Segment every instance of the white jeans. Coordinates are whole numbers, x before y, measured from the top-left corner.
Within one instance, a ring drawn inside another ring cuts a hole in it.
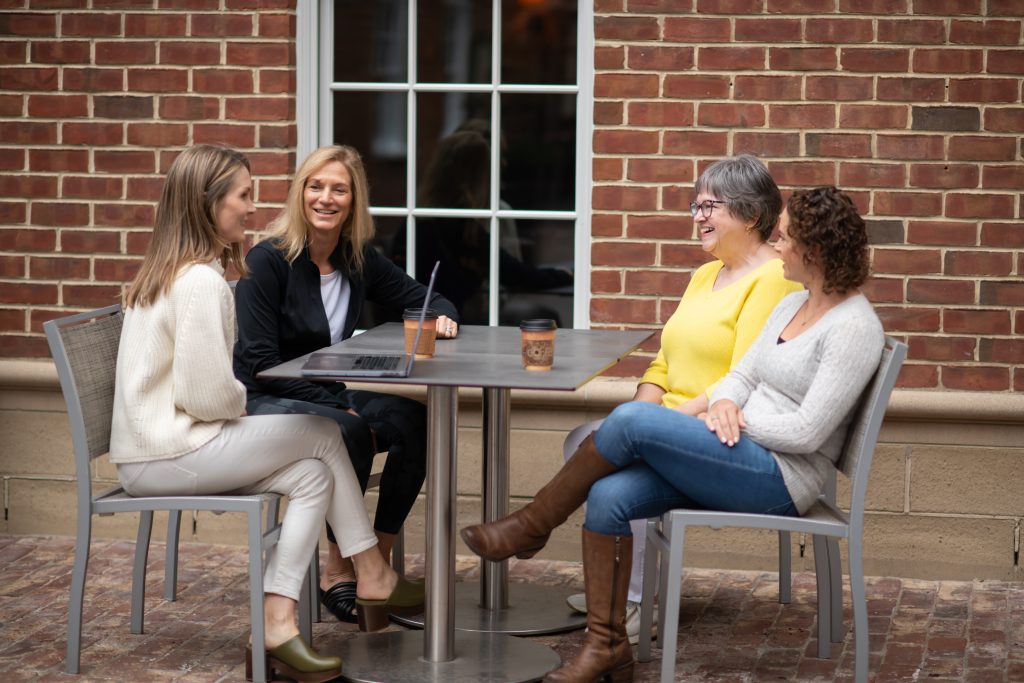
[[[360,489],[337,423],[327,418],[308,415],[267,415],[242,417],[225,423],[219,435],[195,451],[174,458],[141,463],[118,464],[119,481],[129,494],[138,496],[279,493],[289,498],[277,546],[271,551],[264,579],[265,591],[298,600],[303,580],[326,517],[334,530],[342,555],[347,557],[366,550],[377,543],[365,510]]]
[[[639,603],[642,597],[642,589],[646,536],[646,519],[629,521],[633,536],[633,552],[630,582],[627,600]],[[572,430],[567,436],[563,445],[563,454],[566,461],[573,455],[587,436],[598,429],[605,420],[601,419],[586,423]]]

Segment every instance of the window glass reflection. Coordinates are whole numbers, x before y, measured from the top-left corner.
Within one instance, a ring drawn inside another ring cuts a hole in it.
[[[403,240],[405,235],[405,218],[397,217],[375,216],[374,221],[376,232],[372,245],[376,249],[388,258],[394,260],[393,245],[397,236],[400,232]],[[364,303],[357,325],[357,329],[369,329],[386,322],[401,322],[401,310],[387,308],[367,299]],[[371,176],[370,181],[374,182]]]
[[[417,35],[418,50],[417,78],[418,82],[459,83],[489,83],[491,79],[491,45],[492,3],[478,0],[419,0]]]
[[[406,202],[406,175],[407,153],[406,127],[407,105],[406,94],[399,93],[336,92],[334,96],[334,141],[339,144],[347,144],[356,148],[362,156],[371,188],[371,202],[373,206],[404,206]]]
[[[499,324],[517,324],[520,320],[531,317],[555,318],[561,327],[572,327],[572,304],[573,222],[499,220]],[[435,288],[457,307],[462,324],[489,324],[488,299],[491,286],[489,252],[490,220],[459,217],[432,217],[416,219],[416,278],[426,284],[434,261],[441,261]],[[400,229],[392,241],[392,252],[397,263],[405,268],[405,231]]]
[[[503,83],[530,84],[576,84],[576,61],[577,3],[570,0],[502,0],[502,54],[501,79]]]
[[[518,250],[514,255],[506,250],[500,265],[501,291],[499,297],[499,325],[518,325],[522,320],[532,318],[553,318],[561,328],[572,328],[573,321],[574,222],[570,221],[504,220],[499,225],[502,246],[513,242]]]
[[[526,210],[571,210],[575,209],[576,95],[526,94],[505,94],[501,95],[501,116],[503,137],[507,139],[507,154],[503,157],[500,195],[512,208]]]
[[[451,93],[418,93],[417,98],[417,205],[421,207],[462,208],[488,208],[490,173],[489,151],[491,106],[489,94]],[[450,183],[460,185],[463,192],[471,185],[473,197],[482,196],[485,202],[481,205],[474,198],[451,196],[456,193],[455,187],[444,187],[443,178],[427,177],[430,163],[456,162],[454,156],[459,153],[466,157],[464,161],[473,165],[474,170],[459,168],[453,170]],[[467,130],[479,132],[475,138],[463,138],[464,144],[457,148],[450,141],[442,159],[436,152],[441,140],[455,133]]]
[[[334,14],[334,80],[340,82],[402,82],[407,80],[408,0],[336,0]]]

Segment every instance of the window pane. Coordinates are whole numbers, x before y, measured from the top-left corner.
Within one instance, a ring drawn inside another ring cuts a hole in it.
[[[507,142],[507,154],[501,165],[501,198],[514,209],[531,210],[575,210],[576,95],[520,94],[502,94],[501,99],[502,130]]]
[[[340,82],[407,82],[408,5],[407,0],[336,0],[334,18],[334,80]]]
[[[501,79],[502,83],[527,84],[576,84],[576,54],[577,16],[576,2],[568,0],[502,0],[502,58]]]
[[[417,98],[417,206],[436,208],[489,208],[490,184],[490,96],[486,94],[444,93],[420,93]]]
[[[502,248],[500,267],[501,292],[499,298],[499,325],[518,325],[521,320],[531,318],[554,318],[560,327],[568,328],[573,326],[573,278],[572,273],[574,262],[574,221],[506,220],[500,222],[500,237]]]
[[[405,240],[405,218],[374,216],[376,232],[372,245],[388,258],[394,260],[395,248],[396,239]],[[401,321],[401,311],[390,309],[367,300],[364,305],[357,325],[358,329],[370,329],[385,322],[396,322]],[[403,244],[401,248],[403,254],[405,249]]]
[[[407,145],[406,134],[407,100],[404,93],[335,92],[334,97],[334,143],[354,146],[362,155],[371,189],[371,204],[375,206],[406,206],[406,179]]]
[[[418,22],[417,33],[418,49],[417,82],[466,83],[489,83],[491,79],[491,44],[492,2],[479,0],[419,0],[418,5]]]
[[[555,318],[562,327],[572,327],[574,223],[570,221],[517,221],[505,219],[499,223],[499,268],[501,287],[499,294],[499,324],[517,324],[520,320],[531,317]],[[416,220],[416,278],[425,284],[435,261],[441,262],[436,284],[436,289],[457,307],[462,324],[488,324],[488,306],[490,286],[489,220],[448,217],[444,218],[420,218]],[[404,226],[400,226],[391,240],[394,261],[402,267],[406,267]]]

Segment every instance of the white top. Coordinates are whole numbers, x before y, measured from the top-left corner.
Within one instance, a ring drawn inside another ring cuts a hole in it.
[[[194,451],[218,435],[225,421],[243,415],[246,402],[246,389],[234,376],[232,369],[232,350],[235,331],[235,318],[233,297],[218,261],[205,264],[193,264],[182,268],[168,293],[149,306],[128,308],[125,314],[118,352],[109,459],[115,464],[169,459]]]
[[[343,277],[340,271],[336,270],[328,275],[320,275],[320,284],[321,298],[329,325],[332,345],[341,341],[351,296],[351,288],[347,279]]]
[[[829,470],[834,468],[843,447],[848,427],[861,394],[878,367],[884,343],[884,330],[870,303],[862,294],[855,295],[832,308],[803,333],[783,343],[779,342],[780,334],[809,295],[804,291],[789,295],[781,301],[771,314],[762,332],[739,363],[725,378],[714,393],[711,403],[728,398],[741,407],[745,423],[744,435],[773,452],[796,508],[802,515],[811,506],[823,490]]]

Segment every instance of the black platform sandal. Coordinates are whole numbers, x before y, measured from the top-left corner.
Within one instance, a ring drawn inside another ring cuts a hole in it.
[[[327,590],[319,589],[319,600],[340,622],[355,624],[359,622],[356,610],[356,589],[357,585],[355,581],[343,581],[333,585]]]

